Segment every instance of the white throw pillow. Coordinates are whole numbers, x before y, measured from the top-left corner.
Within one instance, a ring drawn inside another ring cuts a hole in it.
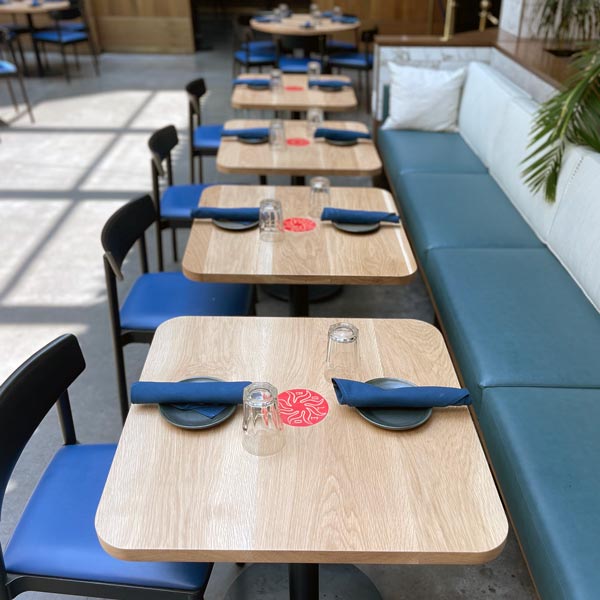
[[[384,129],[413,129],[427,131],[456,131],[461,92],[466,72],[465,68],[452,71],[422,68],[393,64],[388,64],[391,75],[389,114],[382,127]]]

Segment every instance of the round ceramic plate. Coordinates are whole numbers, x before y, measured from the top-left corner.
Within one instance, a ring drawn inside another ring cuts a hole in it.
[[[259,225],[259,221],[235,221],[220,219],[213,219],[212,221],[214,225],[218,227],[226,230],[235,231],[239,231],[253,229]]]
[[[247,84],[247,88],[251,90],[258,91],[265,91],[270,89],[270,85],[267,81],[267,83],[263,85],[259,84]]]
[[[344,87],[344,86],[337,87],[323,86],[317,86],[320,91],[331,93],[334,93],[343,91]]]
[[[420,426],[429,420],[432,414],[432,408],[357,408],[357,410],[362,417],[374,425],[381,428],[389,430],[409,430]],[[392,389],[415,386],[414,383],[404,380],[392,378],[378,378],[367,381],[366,383],[385,389]]]
[[[336,146],[353,146],[357,144],[358,144],[358,139],[346,140],[336,140],[325,138],[325,142],[331,145]]]
[[[350,233],[359,234],[369,233],[377,231],[380,227],[380,223],[362,224],[346,223],[332,222],[333,226],[337,229],[346,232]]]
[[[211,428],[229,419],[236,411],[238,405],[232,405],[228,406],[221,412],[213,418],[208,417],[192,410],[180,410],[176,405],[170,404],[161,404],[159,407],[161,415],[170,423],[180,428],[198,430]],[[223,381],[212,377],[198,377],[188,379],[183,381],[190,382],[200,382]]]
[[[257,145],[265,143],[267,143],[269,139],[268,136],[259,136],[257,137],[239,137],[237,138],[239,142],[246,144],[253,145]]]

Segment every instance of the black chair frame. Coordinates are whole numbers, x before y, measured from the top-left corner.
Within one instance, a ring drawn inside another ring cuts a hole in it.
[[[242,38],[245,45],[241,49],[245,56],[245,61],[241,62],[236,58],[234,56],[233,67],[233,76],[236,77],[238,64],[241,67],[240,72],[250,72],[253,67],[256,67],[259,73],[262,72],[262,67],[274,67],[277,59],[277,56],[273,59],[267,59],[263,61],[255,61],[251,63],[250,60],[251,51],[250,49],[252,41],[256,40],[250,28],[244,32]]]
[[[0,59],[4,61],[5,48],[9,51],[13,62],[16,68],[16,72],[14,76],[17,78],[23,99],[25,103],[29,116],[31,122],[34,123],[35,121],[31,105],[25,86],[20,68],[16,58],[14,48],[10,40],[10,33],[7,28],[0,26]],[[18,103],[12,85],[11,79],[12,75],[6,75],[5,78],[11,100],[16,111],[18,112]]]
[[[195,184],[195,159],[198,158],[198,179],[199,183],[203,183],[202,156],[216,156],[219,149],[210,149],[202,150],[194,148],[194,130],[202,124],[201,101],[207,91],[204,79],[200,78],[187,84],[186,89],[188,100],[189,151],[190,171],[190,182]]]
[[[0,511],[9,480],[18,460],[29,440],[47,413],[56,405],[65,446],[78,444],[69,397],[68,388],[85,369],[85,361],[76,337],[69,333],[56,339],[37,352],[17,369],[0,388]],[[0,547],[0,600],[11,600],[23,592],[31,591],[123,600],[201,600],[204,596],[205,588],[195,591],[126,585],[7,572]]]

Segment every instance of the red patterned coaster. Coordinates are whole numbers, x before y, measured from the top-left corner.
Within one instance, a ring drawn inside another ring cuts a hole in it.
[[[289,85],[284,87],[284,89],[287,91],[304,91],[304,89],[302,86],[293,85]]]
[[[329,407],[326,399],[316,392],[306,389],[292,389],[280,393],[278,397],[279,407],[282,421],[289,426],[298,427],[305,427],[314,425],[322,421],[327,415],[329,411]]]
[[[286,140],[288,145],[293,146],[306,146],[310,144],[310,140],[305,138],[289,138]]]
[[[295,217],[285,219],[283,224],[285,231],[296,232],[307,232],[313,230],[316,226],[316,222],[309,218]]]

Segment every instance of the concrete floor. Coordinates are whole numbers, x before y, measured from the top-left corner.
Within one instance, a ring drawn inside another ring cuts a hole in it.
[[[99,235],[103,224],[115,209],[131,198],[150,189],[149,162],[146,141],[153,129],[172,123],[179,128],[182,143],[176,157],[176,179],[183,182],[187,179],[185,83],[198,76],[204,76],[211,91],[204,106],[206,122],[219,122],[234,115],[227,100],[231,89],[231,43],[226,30],[215,26],[207,40],[215,49],[192,56],[102,55],[100,77],[94,77],[91,64],[85,63],[69,86],[58,72],[44,79],[28,79],[27,86],[34,105],[36,124],[31,126],[26,115],[15,116],[4,90],[0,87],[0,116],[10,127],[0,128],[0,199],[4,227],[0,243],[0,380],[4,380],[21,362],[47,342],[65,331],[78,334],[89,367],[72,388],[73,408],[79,439],[84,442],[113,442],[119,439],[120,426],[108,325]],[[385,600],[477,598],[493,597],[515,600],[533,598],[531,583],[512,534],[500,558],[484,566],[364,566]],[[359,317],[410,317],[431,321],[434,315],[421,280],[402,288],[347,288],[341,296],[311,308],[314,316]],[[53,411],[36,431],[9,484],[0,526],[0,541],[5,544],[41,472],[60,443],[56,417]],[[233,565],[216,565],[206,597],[210,600],[221,598],[240,569]],[[147,350],[145,346],[131,346],[125,351],[129,381],[134,381],[140,373]],[[258,310],[259,315],[286,315],[286,304],[261,295]],[[216,174],[212,158],[205,161],[205,181],[256,182],[252,177],[226,177]],[[124,270],[129,280],[136,274],[137,261],[129,260]],[[344,179],[333,184],[364,185],[366,181]],[[363,111],[346,117],[369,121]],[[181,234],[180,247],[184,248],[185,234]]]

